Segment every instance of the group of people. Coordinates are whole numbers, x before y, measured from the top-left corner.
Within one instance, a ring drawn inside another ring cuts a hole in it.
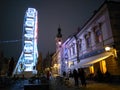
[[[73,77],[74,78],[74,82],[75,86],[79,86],[79,81],[81,81],[81,85],[84,86],[86,86],[86,83],[85,72],[83,68],[78,68],[78,70],[74,69],[72,73],[72,71],[69,72],[69,77]],[[67,73],[63,72],[63,76],[66,76],[66,74]]]
[[[73,77],[75,82],[75,86],[78,86],[79,84],[79,79],[80,79],[82,86],[86,86],[86,82],[85,73],[83,68],[79,68],[78,70],[74,69],[73,72]]]

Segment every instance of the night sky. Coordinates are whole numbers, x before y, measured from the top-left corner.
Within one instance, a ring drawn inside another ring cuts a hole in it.
[[[104,1],[105,0],[0,0],[0,49],[4,51],[4,55],[7,57],[12,57],[12,56],[16,58],[16,60],[18,59],[22,51],[22,40],[21,42],[22,36],[24,16],[26,11],[29,7],[37,8],[36,9],[38,12],[38,48],[39,52],[41,52],[44,58],[48,51],[51,52],[49,53],[55,52],[56,47],[55,46],[55,39],[59,25],[60,25],[62,31],[61,31],[63,35],[63,41],[65,41],[69,35],[70,35],[75,32],[76,32],[78,27],[82,27],[93,14],[94,10],[98,9],[100,6]],[[10,41],[12,40],[19,40],[21,41],[13,42],[4,42],[3,44],[3,41]]]

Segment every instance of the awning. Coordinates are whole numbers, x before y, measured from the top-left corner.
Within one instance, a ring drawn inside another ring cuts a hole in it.
[[[111,52],[104,52],[104,53],[97,55],[84,59],[80,60],[80,62],[79,62],[77,67],[79,68],[82,67],[88,67],[94,64],[95,63],[96,63],[109,57],[114,54]]]

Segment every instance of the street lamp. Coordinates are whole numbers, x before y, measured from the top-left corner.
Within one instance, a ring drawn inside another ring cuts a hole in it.
[[[105,49],[105,51],[111,51],[113,53],[114,57],[118,58],[117,57],[117,52],[115,48],[112,48],[108,46],[106,46]]]
[[[65,61],[66,64],[69,62]]]
[[[66,59],[65,63],[65,67],[67,73],[68,67],[68,61]]]
[[[105,49],[105,51],[110,51],[111,49],[111,47],[106,46]]]

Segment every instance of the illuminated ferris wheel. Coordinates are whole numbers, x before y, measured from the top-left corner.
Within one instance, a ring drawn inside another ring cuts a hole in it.
[[[38,18],[36,9],[32,8],[28,8],[28,10],[26,12],[24,20],[23,30],[23,34],[22,38],[23,42],[23,49],[20,57],[17,64],[15,69],[13,73],[14,74],[18,74],[24,71],[24,72],[28,72],[31,71],[31,72],[35,70],[36,65],[38,56],[37,42],[37,38],[38,34],[37,36],[38,28]]]

